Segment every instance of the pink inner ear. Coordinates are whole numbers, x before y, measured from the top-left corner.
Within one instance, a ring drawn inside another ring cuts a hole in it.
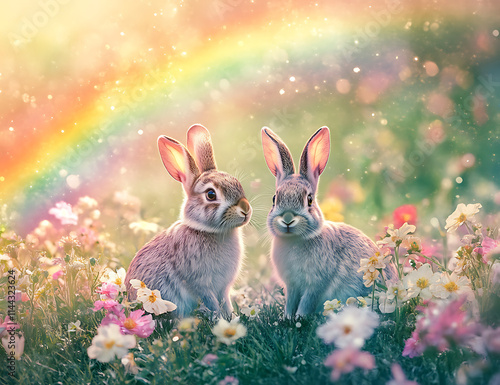
[[[309,162],[312,171],[318,169],[318,175],[322,173],[326,166],[328,160],[330,149],[330,143],[329,130],[325,128],[319,132],[317,136],[312,140],[309,146],[308,152]]]
[[[282,172],[280,165],[280,161],[277,147],[267,136],[264,132],[263,134],[263,149],[266,162],[273,175],[277,176],[278,171]]]
[[[186,179],[184,155],[180,146],[175,143],[170,141],[166,138],[160,137],[158,141],[159,150],[162,161],[165,167],[171,176],[179,182],[184,183]]]

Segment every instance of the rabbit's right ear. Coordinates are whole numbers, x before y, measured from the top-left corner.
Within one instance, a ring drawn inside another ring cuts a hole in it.
[[[164,165],[171,176],[178,181],[182,183],[186,192],[189,192],[194,181],[201,174],[193,158],[187,149],[180,143],[174,139],[164,136],[160,136],[158,139],[158,146],[161,158]]]
[[[294,174],[295,169],[291,153],[285,144],[273,131],[266,127],[263,127],[261,131],[262,137],[262,141],[265,159],[268,166],[277,179],[277,185],[280,184],[283,179],[289,175]]]
[[[189,151],[193,156],[201,172],[203,172],[216,169],[216,165],[213,150],[210,133],[203,125],[195,124],[188,129],[187,136],[187,146]]]

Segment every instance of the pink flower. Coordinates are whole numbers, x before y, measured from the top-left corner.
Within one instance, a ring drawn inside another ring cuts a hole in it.
[[[125,316],[125,310],[123,309],[115,313],[111,312],[106,315],[100,325],[105,326],[112,323],[120,326],[121,333],[125,335],[130,334],[134,334],[141,338],[145,338],[151,335],[155,328],[155,322],[150,314],[145,316],[143,316],[145,312],[141,309],[132,311],[128,317]]]
[[[54,280],[58,280],[64,273],[65,272],[61,269],[52,274],[52,279]]]
[[[419,307],[424,312],[417,321],[416,328],[411,337],[406,341],[403,356],[415,357],[421,354],[429,347],[435,347],[441,352],[448,349],[451,345],[463,345],[467,343],[475,336],[478,326],[462,308],[467,298],[466,296],[462,296],[448,303],[438,304],[429,301],[428,308]]]
[[[57,205],[49,210],[49,214],[53,215],[60,220],[62,225],[70,224],[71,225],[76,225],[78,220],[78,215],[73,212],[71,205],[62,201],[55,204]]]
[[[422,355],[425,348],[422,344],[419,338],[417,330],[412,333],[412,336],[405,341],[405,346],[402,353],[403,356],[407,356],[411,358]]]
[[[497,251],[496,252],[500,253],[500,241],[495,240],[489,237],[485,236],[482,242],[482,243],[481,247],[477,247],[473,250],[482,256],[482,262],[487,264],[489,259],[490,253]]]
[[[226,376],[225,378],[218,383],[218,385],[238,385],[239,383],[238,379],[232,376]]]
[[[0,316],[0,336],[9,332],[20,328],[20,325],[11,321],[9,316],[6,316],[4,320],[2,322],[2,318]]]
[[[155,328],[155,322],[152,318],[152,315],[150,314],[143,316],[145,312],[141,309],[130,312],[129,317],[124,318],[121,324],[121,330],[123,334],[134,334],[141,338],[145,338],[152,334]]]
[[[95,312],[104,308],[106,310],[110,311],[114,313],[119,313],[122,308],[121,304],[115,300],[111,299],[103,299],[105,300],[101,300],[95,301],[93,311]]]
[[[119,286],[113,283],[108,283],[104,282],[106,283],[102,283],[101,287],[96,290],[96,292],[100,294],[100,296],[101,300],[114,299],[118,296],[119,290]]]
[[[210,354],[206,354],[201,361],[203,363],[209,366],[211,366],[218,358],[218,356],[214,354],[208,353]]]
[[[375,361],[373,356],[370,353],[361,351],[355,348],[349,347],[343,348],[345,349],[336,350],[327,357],[324,363],[326,367],[332,367],[331,380],[336,381],[340,378],[342,374],[349,373],[355,369],[356,367],[364,369],[373,369],[375,365]]]
[[[417,219],[417,210],[415,206],[410,204],[406,204],[398,207],[393,212],[393,223],[395,228],[400,228],[405,222],[411,225],[416,225]]]

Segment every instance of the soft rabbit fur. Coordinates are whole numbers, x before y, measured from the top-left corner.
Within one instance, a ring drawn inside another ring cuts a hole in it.
[[[229,292],[240,270],[243,253],[241,226],[249,222],[252,210],[241,185],[235,177],[221,171],[217,171],[209,131],[201,125],[193,125],[187,132],[188,149],[174,139],[164,136],[158,138],[160,156],[167,170],[173,178],[182,183],[186,195],[181,212],[181,219],[153,238],[136,254],[129,267],[126,278],[126,285],[130,300],[136,298],[136,290],[131,287],[129,279],[138,279],[144,282],[148,288],[159,290],[163,299],[169,300],[177,305],[176,314],[183,318],[196,308],[200,299],[207,308],[229,318],[232,311]]]
[[[325,220],[315,198],[319,177],[325,168],[328,160],[330,148],[330,135],[328,127],[322,127],[310,138],[303,151],[300,162],[300,173],[296,174],[291,153],[283,141],[266,126],[261,130],[265,158],[268,166],[276,178],[276,193],[273,199],[273,206],[268,215],[268,227],[273,237],[271,249],[271,257],[277,273],[286,286],[285,317],[300,316],[320,311],[324,302],[336,298],[344,302],[348,298],[368,294],[370,290],[364,286],[361,273],[357,273],[361,258],[369,258],[378,250],[377,246],[361,231],[349,225]]]

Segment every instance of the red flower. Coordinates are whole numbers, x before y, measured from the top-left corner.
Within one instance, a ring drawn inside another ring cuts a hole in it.
[[[397,208],[393,212],[393,220],[394,228],[400,228],[405,222],[411,225],[416,225],[417,219],[417,210],[415,206],[410,204],[406,204],[408,205],[403,205]]]

